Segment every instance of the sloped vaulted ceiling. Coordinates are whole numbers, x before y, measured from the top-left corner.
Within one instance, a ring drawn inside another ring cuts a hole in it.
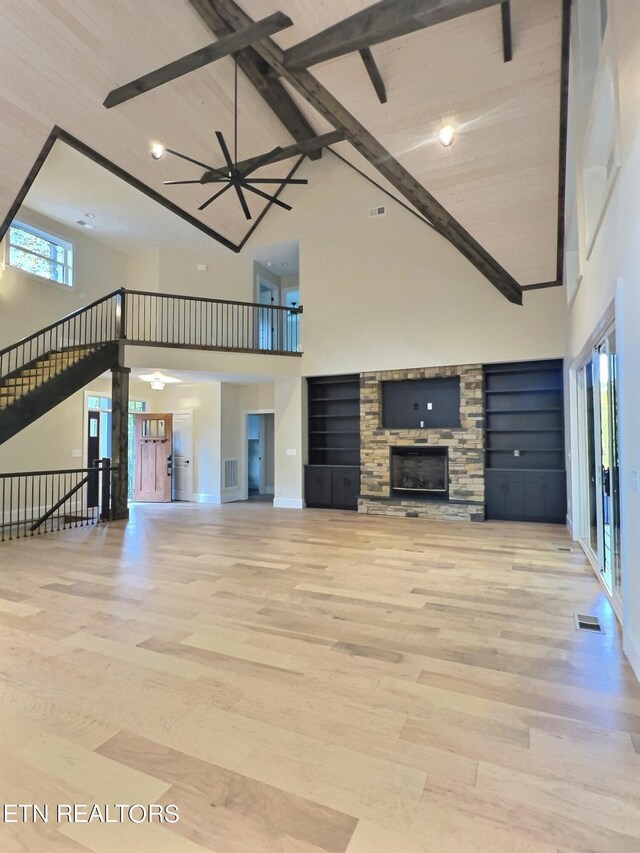
[[[345,55],[313,67],[310,71],[473,236],[522,285],[555,280],[556,268],[562,0],[511,0],[514,61],[503,62],[500,7],[484,9],[371,48],[387,89],[388,103],[380,104],[358,54]],[[214,166],[220,159],[213,132],[220,129],[230,138],[233,128],[233,61],[228,57],[107,111],[101,104],[110,90],[215,40],[188,0],[158,3],[153,0],[99,2],[95,0],[5,0],[0,35],[0,220],[8,213],[54,124],[61,127],[236,245],[240,243],[248,228],[236,199],[230,193],[199,214],[197,208],[207,195],[206,187],[163,187],[164,179],[200,177],[198,168],[169,156],[155,162],[149,155],[150,141],[156,140]],[[272,38],[283,50],[372,3],[365,0],[240,0],[239,5],[255,21],[281,9],[295,24]],[[244,75],[240,75],[240,157],[251,157],[294,140]],[[389,190],[391,185],[346,141],[334,149]],[[283,83],[317,134],[331,127],[287,82]],[[454,145],[445,150],[436,140],[439,128],[449,122],[459,130]],[[289,161],[263,169],[266,176],[283,175],[295,162]],[[261,213],[263,202],[252,203],[254,219]]]

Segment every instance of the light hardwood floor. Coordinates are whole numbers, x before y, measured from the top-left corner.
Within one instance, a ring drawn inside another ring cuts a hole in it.
[[[569,554],[556,548],[571,545],[563,528],[541,525],[438,523],[316,510],[286,511],[255,503],[219,507],[155,505],[134,508],[131,522],[54,534],[0,546],[0,800],[5,803],[178,803],[178,824],[0,824],[0,850],[4,852],[190,853],[205,850],[221,853],[554,853],[636,853],[640,848],[640,688],[622,654],[617,625],[590,567],[576,545]],[[607,630],[604,637],[576,631],[575,612],[598,613]]]

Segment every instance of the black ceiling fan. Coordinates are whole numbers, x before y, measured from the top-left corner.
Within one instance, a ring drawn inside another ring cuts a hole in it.
[[[285,203],[278,198],[258,188],[255,184],[279,185],[281,188],[289,184],[308,184],[308,180],[292,178],[255,178],[249,177],[258,169],[272,162],[283,159],[282,154],[292,156],[296,153],[307,153],[304,143],[284,149],[279,146],[262,155],[242,163],[238,163],[238,64],[236,59],[235,66],[234,93],[234,157],[232,157],[222,132],[216,131],[216,137],[226,164],[223,168],[208,165],[167,147],[166,152],[200,166],[206,170],[200,179],[186,180],[170,180],[162,182],[166,185],[197,184],[223,184],[224,186],[199,206],[198,210],[203,210],[230,189],[234,189],[247,220],[253,219],[244,192],[248,191],[287,210],[292,210],[291,206]],[[322,137],[318,137],[314,140],[309,140],[307,147],[318,147]]]

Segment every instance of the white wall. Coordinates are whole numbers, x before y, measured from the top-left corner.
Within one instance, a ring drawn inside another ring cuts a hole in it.
[[[274,410],[274,385],[265,383],[245,384],[223,383],[221,404],[222,408],[221,423],[221,456],[223,465],[225,460],[238,460],[239,466],[237,487],[225,489],[223,484],[221,495],[224,502],[247,498],[248,471],[246,419],[247,413]]]
[[[609,0],[609,34],[619,97],[620,137],[620,169],[591,254],[587,259],[584,229],[584,201],[580,126],[584,126],[584,114],[574,116],[576,148],[570,155],[569,163],[576,176],[576,209],[580,226],[580,263],[582,279],[569,314],[568,356],[573,359],[588,341],[613,299],[615,304],[618,331],[621,450],[622,554],[625,650],[640,678],[640,568],[637,557],[640,552],[640,493],[632,490],[631,471],[640,469],[640,384],[640,241],[640,77],[640,19],[637,0]],[[574,88],[571,97],[578,97]]]
[[[304,507],[303,466],[306,450],[305,446],[306,426],[304,392],[304,379],[277,379],[274,386],[275,422],[275,490],[274,506],[297,509]]]
[[[0,347],[7,346],[95,300],[127,284],[127,256],[96,240],[26,208],[20,208],[17,218],[73,243],[74,247],[74,287],[55,284],[4,264],[6,238],[0,246]]]
[[[294,205],[294,212],[272,211],[250,241],[251,247],[300,238],[300,284],[304,311],[302,318],[303,375],[312,375],[410,367],[564,356],[566,309],[562,288],[526,292],[523,307],[512,305],[446,240],[330,154],[325,154],[321,161],[305,163],[302,168],[310,186],[287,188],[287,201]],[[386,204],[387,216],[370,220],[369,207]]]
[[[220,440],[221,418],[221,382],[209,381],[166,385],[162,392],[152,392],[152,405],[154,410],[164,412],[193,411],[193,457],[191,461],[192,468],[194,500],[205,503],[221,503],[221,461]]]
[[[160,252],[157,246],[130,253],[127,257],[127,288],[131,290],[139,290],[157,292],[160,286]]]
[[[201,249],[159,248],[159,288],[162,292],[250,302],[254,302],[253,287],[253,262],[247,253],[237,254],[208,238],[203,238],[203,245]],[[202,272],[197,269],[198,264],[208,268]]]

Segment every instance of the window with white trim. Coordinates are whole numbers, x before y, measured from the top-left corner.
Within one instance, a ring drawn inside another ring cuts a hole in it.
[[[6,242],[5,263],[20,270],[69,287],[73,286],[73,244],[57,236],[15,219],[9,229]]]

